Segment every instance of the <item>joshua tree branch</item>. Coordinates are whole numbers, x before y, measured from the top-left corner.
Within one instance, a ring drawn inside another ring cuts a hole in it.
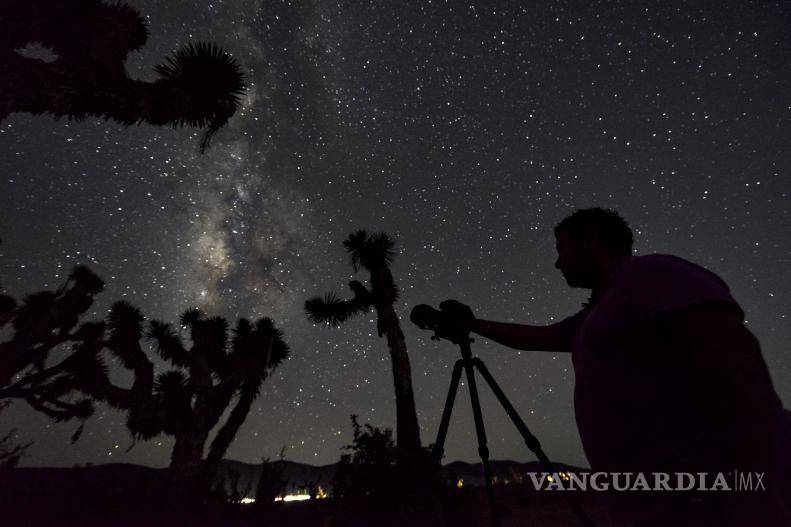
[[[324,298],[314,297],[306,301],[305,310],[309,320],[317,324],[324,323],[333,326],[338,326],[355,315],[368,311],[373,306],[373,296],[359,281],[353,281],[348,284],[356,296],[350,300],[342,300],[333,293],[326,294]]]
[[[78,403],[69,403],[55,399],[50,399],[42,397],[38,394],[31,394],[24,398],[28,404],[35,409],[58,421],[67,420],[74,418],[87,418],[93,411],[92,406],[88,400],[83,400]],[[49,405],[57,407],[52,409]]]

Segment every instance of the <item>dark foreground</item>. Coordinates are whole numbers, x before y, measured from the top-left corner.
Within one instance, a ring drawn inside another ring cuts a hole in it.
[[[331,498],[306,502],[281,504],[265,509],[256,505],[224,504],[180,504],[163,501],[159,503],[104,502],[100,503],[84,500],[68,503],[43,501],[38,503],[4,503],[0,510],[0,526],[103,526],[169,526],[173,525],[238,527],[247,526],[294,527],[301,526],[349,527],[390,526],[426,527],[431,526],[458,526],[481,527],[490,525],[488,506],[482,489],[464,489],[440,503],[425,507],[414,505],[399,510],[390,503],[377,507],[365,503]],[[501,527],[529,525],[556,526],[571,526],[579,524],[558,494],[530,495],[530,491],[522,486],[512,485],[497,489],[498,504],[501,508]],[[607,525],[602,507],[596,501],[585,499],[582,504],[600,526]]]
[[[165,526],[181,525],[198,526],[260,526],[283,527],[310,526],[336,527],[389,526],[491,526],[485,491],[479,487],[452,488],[435,496],[418,496],[401,506],[386,501],[374,503],[358,500],[330,498],[303,502],[270,504],[235,504],[222,501],[191,500],[178,497],[178,489],[170,488],[158,472],[142,467],[130,466],[122,477],[115,471],[104,476],[95,470],[74,469],[60,472],[54,478],[51,472],[11,471],[0,475],[0,525],[5,526]],[[527,525],[558,526],[579,525],[560,493],[537,492],[527,485],[512,484],[496,486],[497,501],[501,511],[501,525],[505,527]],[[598,495],[580,495],[585,510],[601,525],[606,525],[606,513]]]

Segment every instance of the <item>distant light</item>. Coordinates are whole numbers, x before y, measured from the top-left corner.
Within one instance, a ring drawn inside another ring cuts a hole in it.
[[[275,502],[283,501],[281,502],[304,501],[308,500],[311,498],[309,494],[298,494],[294,495],[287,495],[283,497],[279,497],[275,498]]]
[[[247,497],[245,497],[241,499],[239,503],[244,504],[252,504],[256,502],[255,498]]]
[[[456,487],[458,488],[462,488],[464,485],[463,479],[458,479],[457,484],[456,482]]]

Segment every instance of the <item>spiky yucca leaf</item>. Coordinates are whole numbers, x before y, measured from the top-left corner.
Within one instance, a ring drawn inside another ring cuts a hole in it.
[[[220,316],[216,316],[208,318],[204,321],[206,326],[209,330],[214,335],[219,339],[226,340],[227,336],[229,325],[226,319]]]
[[[276,327],[273,320],[267,317],[259,319],[256,325],[256,330],[268,341],[271,336],[271,348],[268,349],[269,355],[266,363],[264,367],[269,370],[274,368],[287,358],[290,352],[290,348],[285,341],[284,334],[280,329]]]
[[[172,57],[168,57],[165,63],[155,66],[155,71],[165,80],[201,90],[194,98],[207,104],[219,102],[223,106],[234,106],[240,103],[246,88],[244,76],[238,62],[227,52],[215,44],[206,42],[199,42],[187,44]],[[209,123],[196,121],[191,122],[186,119],[180,124],[187,124],[195,126],[203,126]]]
[[[199,42],[187,44],[172,57],[167,58],[165,63],[154,67],[162,78],[161,82],[166,82],[175,85],[189,103],[184,112],[172,122],[173,126],[209,127],[202,140],[200,150],[204,152],[214,134],[225,124],[241,105],[241,99],[245,92],[246,84],[242,71],[237,61],[226,51],[212,43]]]
[[[144,317],[140,309],[125,301],[119,301],[113,304],[107,318],[110,331],[110,340],[117,339],[125,339],[130,338],[135,340],[139,339],[142,332],[142,326],[144,321]]]
[[[344,247],[351,256],[352,260],[352,264],[355,272],[359,270],[361,263],[361,255],[368,238],[367,230],[358,230],[358,231],[351,233],[343,243]]]
[[[391,264],[396,253],[395,248],[395,243],[387,234],[382,232],[369,234],[364,230],[360,230],[351,234],[344,242],[344,246],[352,259],[352,265],[357,272],[361,267],[370,270],[381,269],[387,267]]]
[[[132,369],[143,352],[139,346],[139,341],[143,333],[144,317],[139,309],[124,301],[119,301],[113,305],[107,319],[107,323],[110,333],[107,343],[111,352],[121,360],[125,367]]]
[[[250,321],[245,318],[240,318],[238,321],[236,326],[233,331],[233,335],[231,344],[233,350],[240,349],[251,337],[253,333],[253,327]]]
[[[187,353],[179,336],[173,329],[170,324],[155,320],[149,322],[149,327],[146,333],[146,337],[153,341],[156,350],[164,360],[170,361],[177,366],[187,366],[187,361],[185,354]]]
[[[267,366],[270,370],[276,367],[290,355],[290,349],[283,337],[283,333],[278,329],[273,342],[272,349]]]
[[[323,297],[312,297],[305,302],[305,311],[308,318],[311,322],[318,324],[326,324],[330,326],[338,326],[353,316],[368,310],[370,306],[350,300],[343,300],[339,298],[333,293],[328,293]]]
[[[387,234],[383,232],[379,232],[372,235],[370,239],[370,245],[372,250],[377,254],[381,254],[383,259],[389,264],[393,259],[396,254],[395,247],[395,241]]]
[[[203,316],[201,311],[197,308],[191,308],[184,311],[180,316],[180,322],[182,327],[190,327],[202,320]]]

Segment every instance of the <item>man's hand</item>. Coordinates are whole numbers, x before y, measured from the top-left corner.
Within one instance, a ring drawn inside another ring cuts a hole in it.
[[[448,299],[443,301],[439,304],[439,308],[443,313],[447,313],[449,317],[456,319],[461,323],[468,325],[470,325],[475,319],[473,312],[470,307],[454,299]]]
[[[447,338],[454,341],[469,334],[475,321],[475,317],[470,307],[456,300],[449,299],[440,303],[439,306],[442,314],[437,331],[438,336],[442,338]]]

